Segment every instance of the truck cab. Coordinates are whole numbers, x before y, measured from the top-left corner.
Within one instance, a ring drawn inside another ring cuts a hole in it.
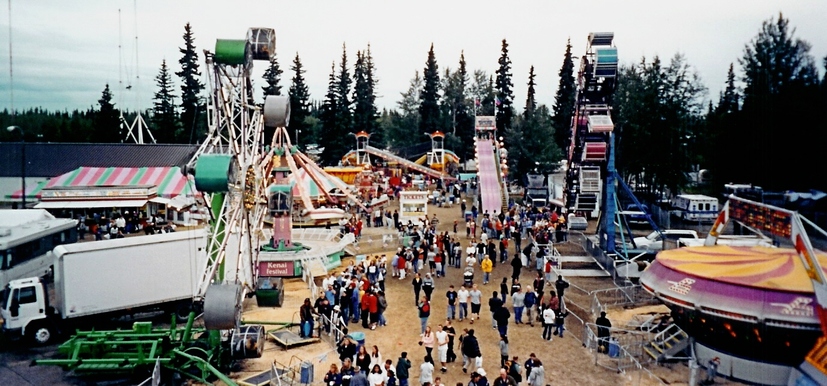
[[[0,316],[3,320],[2,331],[10,336],[25,336],[31,338],[36,344],[47,344],[53,336],[53,329],[50,327],[51,323],[47,320],[54,312],[48,305],[48,294],[44,285],[38,278],[28,278],[11,281],[0,294]]]

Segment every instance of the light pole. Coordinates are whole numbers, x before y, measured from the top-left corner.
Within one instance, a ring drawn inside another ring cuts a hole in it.
[[[6,131],[12,132],[17,129],[20,133],[21,139],[21,182],[22,188],[21,193],[22,205],[22,209],[26,209],[26,188],[25,184],[26,170],[25,143],[25,139],[24,132],[22,128],[18,126],[8,126]]]

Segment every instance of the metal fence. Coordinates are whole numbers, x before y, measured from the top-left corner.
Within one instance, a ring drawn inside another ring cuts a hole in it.
[[[590,292],[591,302],[589,309],[593,317],[598,315],[600,311],[604,311],[609,307],[624,307],[635,306],[652,305],[661,304],[658,299],[646,291],[639,285],[620,287],[592,291]]]
[[[633,331],[614,328],[610,329],[612,338],[606,345],[614,345],[604,353],[599,351],[600,341],[596,332],[598,327],[592,323],[586,323],[583,334],[583,345],[594,355],[594,364],[624,375],[634,371],[636,379],[631,379],[633,383],[639,385],[644,382],[650,384],[667,385],[663,380],[652,373],[641,363],[642,355],[642,348],[646,341],[646,334],[641,334],[637,331]]]

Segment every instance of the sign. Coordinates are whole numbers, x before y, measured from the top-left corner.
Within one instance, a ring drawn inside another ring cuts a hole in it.
[[[416,191],[418,192],[400,192],[400,197],[401,201],[403,199],[409,201],[423,201],[427,202],[428,198],[428,194],[424,192],[420,192]]]
[[[117,187],[109,188],[101,187],[83,188],[79,189],[75,188],[58,187],[52,188],[46,188],[41,191],[41,197],[46,199],[51,198],[145,198],[155,196],[157,191],[156,187],[152,186],[140,186],[138,187]]]
[[[476,116],[475,126],[477,130],[492,130],[496,128],[496,116]]]
[[[295,276],[294,267],[294,261],[272,261],[268,262],[259,262],[259,276],[274,277],[291,277]]]
[[[792,228],[791,213],[787,211],[760,204],[733,199],[729,200],[729,217],[750,227],[782,237],[789,238],[792,232]]]

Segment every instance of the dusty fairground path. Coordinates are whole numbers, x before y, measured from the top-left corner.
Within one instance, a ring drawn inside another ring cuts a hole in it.
[[[513,325],[513,316],[509,325],[510,356],[518,356],[522,364],[532,352],[544,363],[547,384],[596,385],[616,385],[622,383],[621,375],[594,365],[594,357],[571,335],[548,342],[541,339],[542,327],[536,321],[533,327],[526,325]],[[367,346],[377,345],[384,359],[392,359],[395,364],[401,352],[406,350],[412,363],[411,384],[418,384],[419,368],[426,351],[419,344],[419,323],[410,276],[404,280],[389,277],[386,281],[386,291],[389,308],[385,314],[388,320],[388,326],[366,331],[358,324],[350,324],[351,331],[365,332]],[[481,272],[477,266],[475,281],[483,293],[481,319],[471,324],[469,320],[453,322],[458,334],[465,328],[473,328],[479,340],[484,360],[483,365],[491,382],[497,374],[500,362],[499,337],[492,325],[487,303],[492,291],[499,291],[499,283],[503,277],[511,277],[511,266],[498,264],[492,273],[490,285],[482,285]],[[268,341],[263,358],[245,361],[242,373],[233,373],[233,379],[268,369],[274,359],[287,364],[293,356],[314,362],[316,382],[320,382],[331,363],[338,363],[338,356],[327,343],[321,342],[284,351]],[[309,297],[309,291],[303,283],[297,279],[288,281],[283,308],[261,309],[251,306],[245,307],[245,319],[290,321],[305,297]],[[432,311],[429,323],[434,328],[445,322],[447,303],[445,295],[449,285],[460,286],[463,280],[461,269],[446,268],[446,277],[436,279],[436,288],[433,294]],[[362,240],[359,244],[360,253],[371,255],[384,253],[389,256],[395,252],[398,240],[384,248],[381,235],[390,231],[384,228],[365,228]],[[453,235],[453,220],[460,220],[458,236],[466,247],[465,231],[459,207],[441,208],[429,206],[429,214],[436,214],[440,220],[438,230]],[[448,373],[442,374],[437,370],[434,376],[441,376],[443,384],[453,385],[459,382],[467,384],[470,375],[462,373],[461,358],[457,362],[448,364]],[[522,284],[528,287],[536,276],[535,270],[524,268],[521,275]],[[457,341],[455,351],[459,351]]]
[[[567,385],[659,385],[658,378],[671,385],[686,385],[688,378],[688,367],[684,364],[661,366],[653,365],[648,368],[657,376],[653,377],[638,371],[629,371],[623,374],[595,365],[595,354],[584,348],[577,338],[582,338],[582,327],[571,315],[566,322],[569,329],[563,339],[555,337],[552,342],[542,341],[540,324],[514,326],[512,317],[509,326],[510,356],[518,356],[523,363],[532,352],[542,361],[546,370],[546,384]],[[412,366],[410,377],[411,385],[418,384],[419,368],[426,350],[417,344],[419,340],[419,322],[410,276],[404,280],[389,278],[385,281],[389,308],[385,313],[389,326],[366,331],[358,324],[350,324],[350,330],[364,332],[367,346],[377,345],[384,359],[392,359],[395,365],[401,351],[408,351]],[[285,350],[268,341],[263,358],[245,361],[241,372],[232,374],[236,380],[268,369],[275,359],[282,365],[299,360],[311,360],[314,364],[314,383],[320,383],[331,363],[339,364],[338,355],[328,343],[321,342]],[[454,325],[458,334],[465,328],[473,328],[479,340],[484,359],[483,365],[491,382],[498,372],[500,360],[497,331],[491,328],[491,316],[486,302],[493,291],[499,291],[499,283],[503,277],[511,277],[511,266],[498,264],[493,271],[490,284],[482,285],[481,272],[477,266],[475,280],[483,293],[481,320],[473,322],[455,320]],[[292,321],[304,298],[311,296],[307,286],[298,279],[287,280],[284,307],[260,309],[248,304],[243,317],[248,320]],[[449,285],[460,286],[462,281],[462,269],[446,268],[446,278],[438,278],[433,296],[432,312],[429,324],[434,328],[445,321],[447,303],[444,295]],[[395,251],[399,241],[395,238],[388,246],[383,246],[382,235],[391,232],[385,228],[365,228],[358,252],[369,255],[386,254],[389,258]],[[467,246],[467,242],[459,206],[441,208],[431,205],[428,214],[436,213],[440,221],[437,229],[441,232],[447,231],[453,236],[453,221],[459,220],[457,237]],[[459,381],[466,385],[470,377],[461,370],[461,356],[458,362],[448,364],[448,373],[442,374],[437,370],[434,375],[441,377],[443,384],[454,385]],[[587,291],[613,287],[611,280],[591,278],[569,278],[572,284]],[[568,255],[585,254],[582,248],[574,242],[559,244],[562,253]],[[567,293],[575,302],[588,306],[590,299],[581,291],[570,289]],[[537,273],[531,268],[523,268],[520,279],[524,286],[530,286]],[[574,310],[583,319],[589,319],[588,311]],[[718,384],[737,384],[719,379]],[[344,260],[345,266],[352,258]],[[458,342],[454,348],[458,353]],[[512,245],[510,255],[514,254]]]

